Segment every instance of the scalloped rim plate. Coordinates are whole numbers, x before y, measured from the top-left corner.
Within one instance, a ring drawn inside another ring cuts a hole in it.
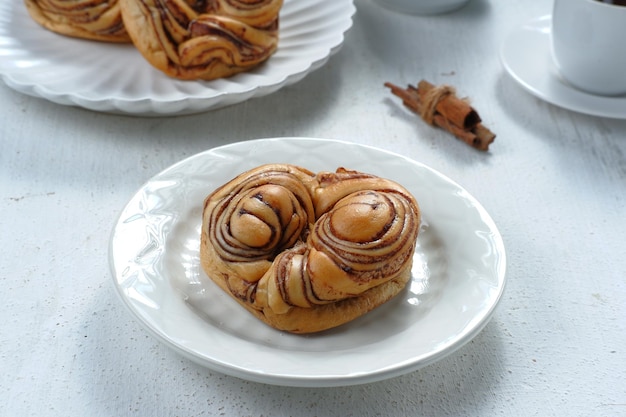
[[[180,354],[210,369],[248,380],[279,385],[317,387],[361,384],[404,374],[443,358],[469,341],[486,325],[501,297],[505,283],[505,251],[502,239],[492,219],[479,203],[458,184],[423,164],[390,152],[342,141],[307,138],[275,138],[253,140],[215,148],[183,160],[155,176],[139,189],[121,213],[112,233],[110,244],[110,262],[115,288],[125,306],[155,337]],[[204,198],[214,189],[245,170],[269,162],[298,164],[314,171],[333,170],[340,166],[371,173],[400,182],[416,196],[423,214],[423,223],[414,257],[411,282],[401,294],[381,307],[346,325],[314,335],[300,336],[277,331],[256,319],[209,280],[200,267],[199,254],[201,219]]]
[[[9,1],[0,3],[0,76],[8,86],[22,93],[41,98],[60,104],[77,106],[96,111],[146,116],[190,114],[219,108],[272,93],[285,86],[299,81],[312,71],[322,66],[343,44],[345,32],[352,26],[352,17],[356,11],[352,0],[286,0],[281,11],[280,36],[278,48],[275,54],[261,66],[229,78],[210,81],[182,81],[169,78],[149,65],[132,45],[109,44],[66,37],[45,30],[31,19],[22,1]]]

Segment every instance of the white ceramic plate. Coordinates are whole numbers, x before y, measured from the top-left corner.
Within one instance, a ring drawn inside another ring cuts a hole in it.
[[[502,294],[505,282],[505,251],[501,237],[493,221],[477,201],[461,187],[441,174],[415,161],[377,149],[339,141],[302,138],[279,138],[241,142],[200,153],[170,167],[147,182],[124,208],[113,231],[110,246],[110,261],[116,289],[124,303],[146,328],[169,347],[194,361],[217,371],[252,381],[291,386],[338,386],[376,381],[406,373],[443,358],[473,338],[489,320]],[[334,170],[339,166],[360,170],[398,181],[407,187],[419,200],[424,220],[415,254],[412,281],[404,292],[376,310],[344,326],[314,335],[300,336],[277,331],[256,319],[208,279],[199,265],[199,246],[203,200],[214,189],[245,170],[270,162],[299,164],[314,171]]]
[[[61,104],[78,106],[97,111],[149,116],[195,113],[222,107],[272,93],[285,86],[296,82],[324,64],[342,45],[345,33],[351,26],[355,8],[352,0],[286,0],[281,11],[281,28],[278,50],[268,61],[256,69],[225,79],[210,81],[182,81],[171,79],[149,65],[132,45],[107,44],[64,37],[43,29],[32,20],[21,0],[0,1],[0,76],[7,85],[20,92]]]
[[[619,96],[611,97],[595,95],[584,92],[573,87],[560,77],[551,56],[550,44],[551,16],[544,16],[530,21],[512,31],[505,40],[502,46],[500,56],[503,65],[507,72],[525,89],[542,100],[563,108],[585,114],[610,118],[626,119],[626,96]]]

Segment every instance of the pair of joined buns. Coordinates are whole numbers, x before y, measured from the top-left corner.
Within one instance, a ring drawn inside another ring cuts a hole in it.
[[[410,280],[413,255],[420,224],[420,211],[416,200],[405,188],[395,182],[372,175],[340,168],[335,172],[322,172],[315,174],[298,166],[287,164],[267,164],[243,173],[211,193],[204,202],[200,255],[202,268],[214,282],[260,320],[277,329],[295,333],[311,333],[333,328],[361,316],[386,302],[402,291]]]
[[[187,80],[198,79],[208,80],[230,76],[253,68],[268,59],[277,49],[279,13],[284,0],[208,0],[202,1],[172,0],[24,0],[31,17],[42,26],[57,33],[78,38],[108,42],[132,42],[150,64],[170,77]]]

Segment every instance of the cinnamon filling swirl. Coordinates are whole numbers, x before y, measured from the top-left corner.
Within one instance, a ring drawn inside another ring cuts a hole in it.
[[[398,183],[371,175],[339,168],[335,173],[322,172],[316,175],[300,167],[284,164],[271,164],[256,168],[240,175],[208,196],[204,206],[201,255],[206,274],[261,319],[276,327],[296,332],[315,331],[340,324],[373,308],[399,291],[410,276],[410,267],[420,224],[420,210],[415,198]],[[328,323],[311,324],[305,320],[310,315],[330,315],[334,310],[351,312],[343,317],[327,319]]]
[[[275,52],[278,42],[278,19],[283,0],[208,0],[204,1],[166,0],[119,0],[126,28],[135,45],[145,58],[156,68],[173,77],[183,79],[211,79],[228,76],[253,68],[266,60]]]
[[[57,33],[74,37],[110,42],[131,42],[124,25],[120,6],[117,0],[25,0],[25,4],[31,17],[41,25],[46,28]]]
[[[171,77],[186,80],[202,79],[207,80],[230,76],[253,68],[264,62],[276,51],[278,43],[279,13],[284,0],[24,0],[31,17],[45,28],[61,34],[80,38],[111,42],[132,42],[146,60],[154,67]]]

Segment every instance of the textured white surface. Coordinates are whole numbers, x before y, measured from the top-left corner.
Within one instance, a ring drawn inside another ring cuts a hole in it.
[[[381,8],[369,0],[357,1],[355,21],[340,52],[300,82],[267,96],[209,113],[173,118],[135,118],[95,113],[29,97],[0,85],[0,282],[3,298],[0,308],[0,416],[220,416],[476,416],[495,415],[518,416],[617,416],[626,412],[626,282],[626,121],[577,114],[546,103],[525,92],[501,67],[497,53],[505,36],[517,25],[551,12],[551,0],[473,1],[453,14],[425,18],[404,16]],[[434,168],[460,183],[485,206],[499,227],[507,249],[507,290],[492,320],[476,338],[454,354],[421,370],[388,381],[344,388],[307,389],[278,387],[248,382],[208,371],[162,346],[131,318],[113,291],[106,253],[110,232],[122,207],[144,182],[169,165],[208,148],[247,139],[279,136],[331,137],[373,145],[407,155]],[[499,134],[489,153],[481,153],[417,120],[382,86],[382,82],[415,83],[421,78],[454,85],[462,96],[469,96],[488,127]]]

